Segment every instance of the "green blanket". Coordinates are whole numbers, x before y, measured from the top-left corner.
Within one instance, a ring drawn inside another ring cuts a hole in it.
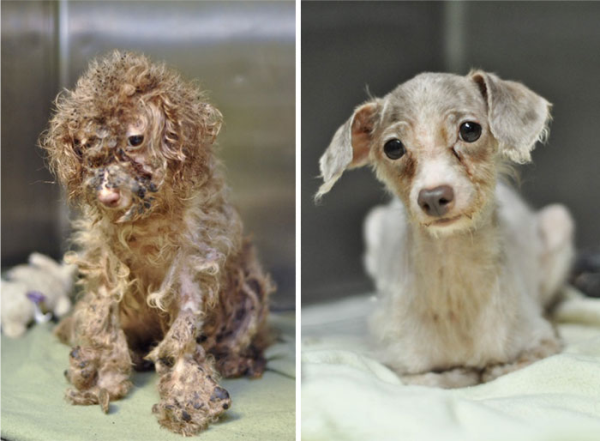
[[[333,304],[302,309],[302,437],[304,441],[330,440],[491,441],[553,441],[600,440],[600,300],[584,298],[571,290],[568,300],[561,305],[555,316],[560,333],[567,345],[562,353],[545,359],[486,384],[461,389],[449,390],[404,385],[396,374],[375,360],[369,348],[365,318],[372,305],[367,297],[355,298]]]
[[[156,386],[158,378],[154,372],[133,374],[134,388],[124,400],[113,402],[108,415],[103,414],[98,406],[71,406],[63,398],[67,383],[62,374],[67,364],[69,348],[59,343],[51,333],[51,325],[39,325],[30,330],[22,339],[12,340],[2,336],[1,417],[1,438],[11,441],[41,440],[46,441],[128,441],[181,440],[182,437],[160,428],[151,412],[152,405],[158,401]],[[295,364],[294,314],[272,315],[272,325],[282,331],[280,341],[267,350],[268,369],[262,379],[256,380],[243,379],[223,380],[223,384],[232,397],[232,407],[221,420],[199,435],[201,440],[293,440],[295,436]]]

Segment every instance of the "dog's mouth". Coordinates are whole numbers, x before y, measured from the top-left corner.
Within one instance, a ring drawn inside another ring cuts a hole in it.
[[[452,224],[453,224],[463,217],[463,215],[462,214],[451,217],[448,217],[435,220],[424,224],[426,227],[437,226],[446,226]]]
[[[106,203],[98,198],[100,205],[105,212],[112,213],[110,216],[116,224],[120,224],[129,222],[133,222],[148,215],[154,207],[155,203],[155,197],[148,197],[141,199],[135,195],[126,191],[121,193],[121,196],[118,203]]]

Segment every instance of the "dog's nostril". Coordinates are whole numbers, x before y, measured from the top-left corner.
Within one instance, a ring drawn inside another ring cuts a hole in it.
[[[450,210],[454,197],[453,188],[447,185],[443,185],[430,189],[420,190],[418,197],[418,204],[427,215],[431,216],[440,217],[446,214]]]

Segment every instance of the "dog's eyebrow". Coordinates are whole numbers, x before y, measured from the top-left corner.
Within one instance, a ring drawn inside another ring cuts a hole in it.
[[[476,113],[470,110],[456,109],[451,109],[443,114],[443,119],[445,120],[454,119],[454,122],[458,123],[460,121],[470,120],[471,121],[480,122],[481,118],[476,115]]]
[[[381,138],[383,140],[389,139],[399,132],[402,135],[406,134],[406,131],[412,129],[414,126],[412,120],[406,119],[401,120],[392,122],[389,124],[383,130]]]
[[[409,116],[410,115],[403,111],[402,107],[392,105],[386,116],[382,111],[381,120],[382,124],[389,125],[395,124],[401,122],[403,122],[412,127],[414,126],[415,120]]]

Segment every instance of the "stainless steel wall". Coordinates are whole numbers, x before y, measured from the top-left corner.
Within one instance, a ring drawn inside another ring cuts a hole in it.
[[[35,147],[39,135],[47,122],[51,103],[56,93],[57,76],[54,37],[54,9],[52,4],[40,2],[1,2],[2,44],[1,84],[2,100],[1,141],[2,153],[1,157],[2,259],[3,266],[22,262],[31,250],[35,250],[56,255],[60,246],[57,232],[59,213],[59,188],[48,183],[53,179],[45,169],[41,152]]]
[[[62,87],[72,87],[90,59],[113,49],[141,51],[156,60],[164,60],[190,79],[198,79],[209,94],[211,101],[223,112],[225,123],[219,138],[220,154],[225,163],[235,202],[244,217],[247,231],[253,233],[262,259],[274,276],[279,287],[274,303],[281,308],[293,305],[294,298],[295,238],[295,2],[201,2],[181,1],[145,2],[4,2],[2,6],[2,144],[2,264],[11,264],[23,259],[33,250],[41,250],[58,256],[62,217],[57,188],[41,182],[50,178],[42,168],[41,154],[35,147],[35,141],[48,119],[50,102]]]
[[[597,79],[600,69],[600,2],[303,2],[301,30],[302,48],[302,297],[304,304],[365,292],[373,287],[362,269],[362,221],[370,208],[389,199],[368,169],[347,172],[324,199],[322,205],[316,206],[311,199],[318,187],[318,159],[329,143],[334,132],[350,115],[356,105],[367,99],[366,85],[374,97],[386,94],[396,85],[423,71],[448,71],[465,75],[472,67],[497,72],[502,78],[520,80],[554,104],[550,142],[534,151],[534,165],[521,168],[523,193],[535,208],[553,202],[563,202],[573,211],[577,224],[577,243],[580,248],[600,246],[600,129],[596,121],[600,118],[600,84]]]

